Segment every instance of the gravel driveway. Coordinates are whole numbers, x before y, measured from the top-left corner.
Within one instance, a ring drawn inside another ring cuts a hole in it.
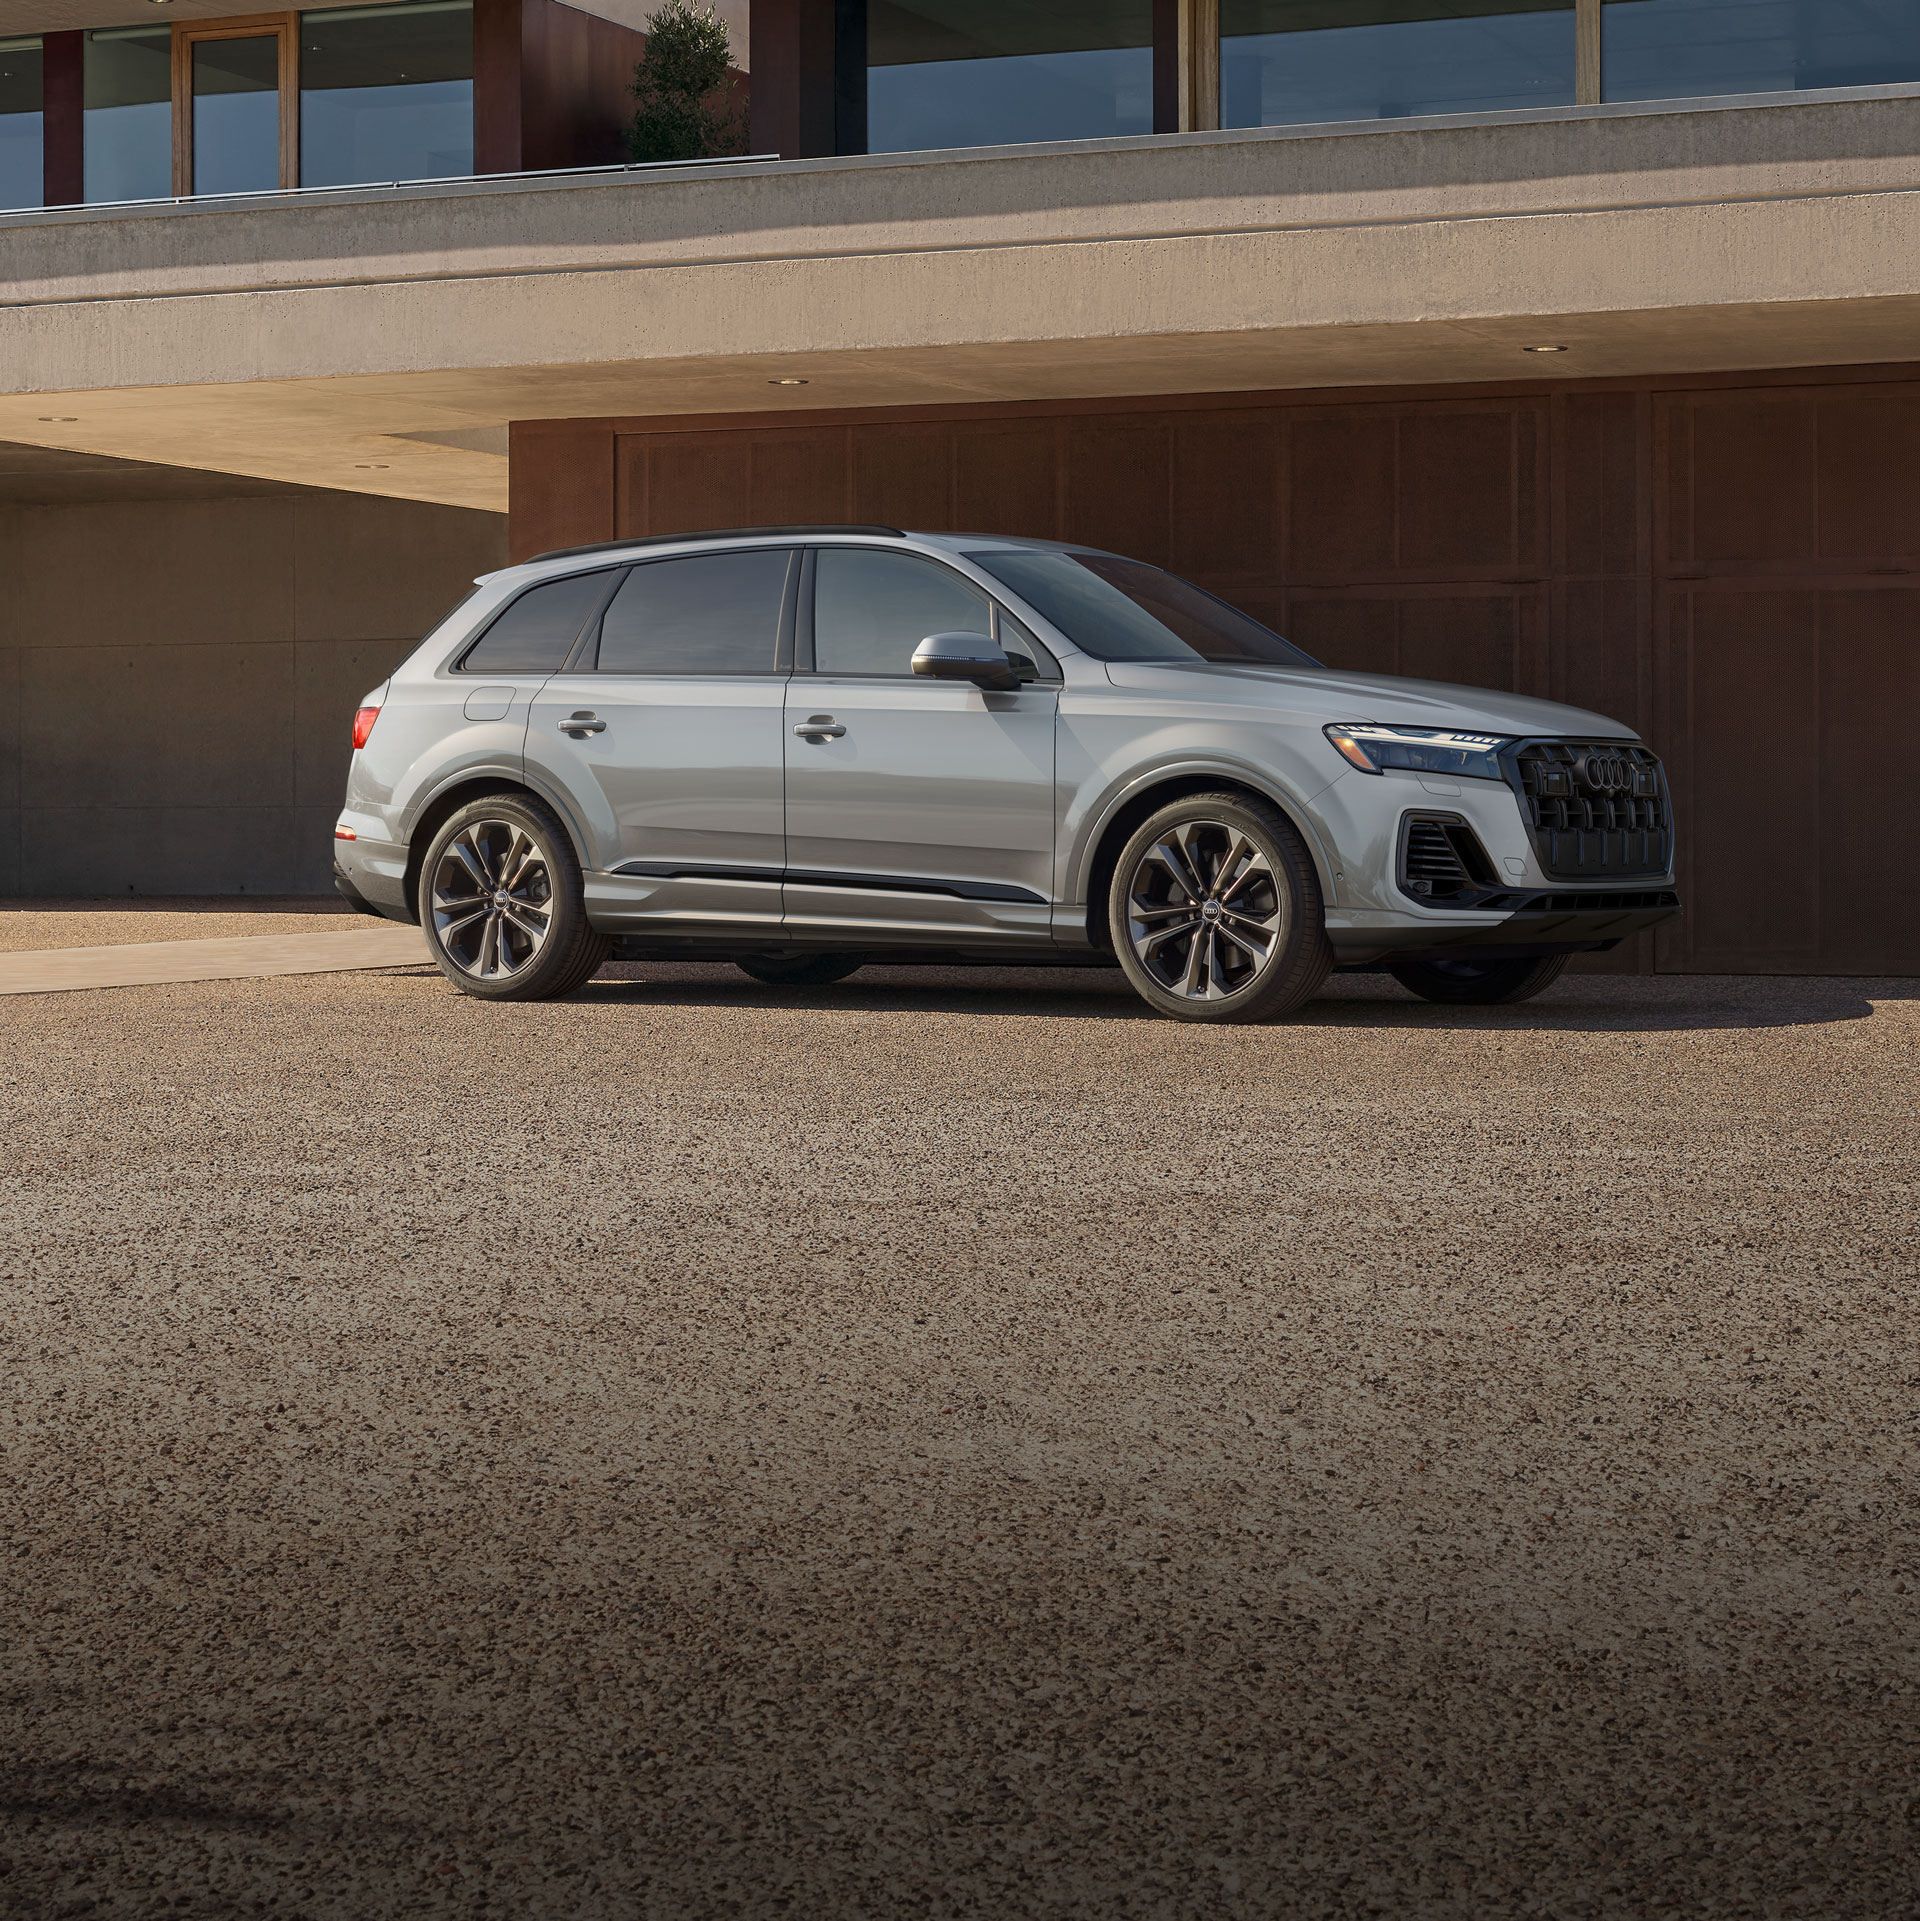
[[[1146,1018],[1113,976],[877,973],[808,994],[763,989],[724,969],[625,969],[559,1006],[476,1005],[424,970],[212,983],[2,1001],[0,1424],[0,1911],[10,1916],[1191,1916],[1907,1916],[1920,1904],[1916,1484],[1920,984],[1909,982],[1573,978],[1524,1010],[1443,1010],[1343,979],[1292,1025],[1206,1032]]]

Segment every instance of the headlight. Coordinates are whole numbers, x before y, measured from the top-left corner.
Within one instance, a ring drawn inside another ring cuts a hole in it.
[[[1377,774],[1388,768],[1492,780],[1504,779],[1497,757],[1507,737],[1455,731],[1372,723],[1332,724],[1323,729],[1330,742],[1354,766],[1364,773]]]

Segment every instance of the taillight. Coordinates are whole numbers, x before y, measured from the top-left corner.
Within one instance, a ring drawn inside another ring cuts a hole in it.
[[[352,742],[355,750],[363,749],[366,744],[381,710],[379,704],[362,706],[355,713],[352,732]]]

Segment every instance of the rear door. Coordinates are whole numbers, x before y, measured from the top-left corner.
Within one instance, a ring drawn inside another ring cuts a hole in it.
[[[933,632],[994,633],[995,611],[987,596],[957,572],[930,559],[888,548],[822,547],[812,555],[811,662],[789,684],[785,733],[787,825],[786,927],[796,933],[852,932],[910,942],[988,936],[997,941],[1048,943],[1055,846],[1054,735],[1057,688],[1044,677],[1008,694],[915,676],[910,661],[918,642]]]
[[[784,703],[800,555],[794,548],[729,548],[640,562],[625,574],[576,664],[547,682],[534,702],[526,745],[527,764],[573,799],[596,872],[588,883],[596,920],[608,925],[659,926],[679,932],[777,924],[784,857],[783,782]]]

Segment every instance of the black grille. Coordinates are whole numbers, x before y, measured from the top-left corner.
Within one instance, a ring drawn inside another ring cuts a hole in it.
[[[1400,863],[1401,888],[1419,900],[1438,903],[1454,900],[1493,883],[1492,865],[1472,828],[1458,817],[1409,815],[1405,820]]]
[[[1509,763],[1543,870],[1555,878],[1593,879],[1666,873],[1671,867],[1673,851],[1671,807],[1659,758],[1641,744],[1619,742],[1537,741],[1522,744]]]

